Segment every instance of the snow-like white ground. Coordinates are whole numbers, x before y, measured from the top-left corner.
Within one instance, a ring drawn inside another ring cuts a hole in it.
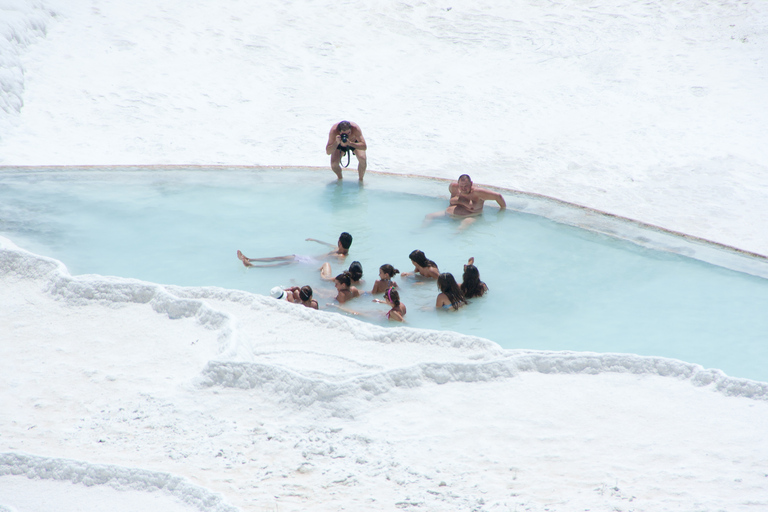
[[[246,293],[215,289],[182,289],[101,276],[71,277],[61,265],[0,241],[0,510],[248,510],[768,510],[768,384],[736,379],[683,362],[623,355],[502,351],[493,343],[450,333],[378,328],[322,311],[314,312]],[[345,117],[361,124],[369,144],[369,170],[448,177],[469,171],[476,182],[544,194],[762,254],[768,254],[768,4],[759,0],[723,1],[418,2],[414,1],[320,2],[0,0],[0,165],[155,164],[327,165],[324,147],[331,124]]]

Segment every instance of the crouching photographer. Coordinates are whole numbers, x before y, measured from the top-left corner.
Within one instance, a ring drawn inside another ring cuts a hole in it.
[[[358,161],[358,170],[359,180],[362,181],[367,167],[367,160],[366,155],[367,145],[363,136],[362,131],[356,123],[347,121],[340,121],[332,126],[329,135],[329,139],[326,148],[326,153],[331,156],[331,167],[338,179],[342,179],[342,174],[341,161],[343,156],[347,155],[347,165],[349,164],[350,154],[354,154]]]

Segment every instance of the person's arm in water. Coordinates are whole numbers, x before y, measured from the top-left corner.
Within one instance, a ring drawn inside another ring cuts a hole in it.
[[[500,193],[493,192],[489,190],[480,188],[474,188],[473,191],[479,198],[485,201],[490,200],[496,201],[502,210],[506,208],[506,203],[503,197]]]
[[[305,241],[310,241],[317,242],[317,243],[331,247],[335,249],[337,248],[337,244],[334,244],[319,240],[312,238],[306,238]]]

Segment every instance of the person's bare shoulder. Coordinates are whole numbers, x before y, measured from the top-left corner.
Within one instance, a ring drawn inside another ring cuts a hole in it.
[[[484,188],[477,187],[473,187],[473,192],[476,196],[485,200],[493,199],[500,195],[500,194]]]

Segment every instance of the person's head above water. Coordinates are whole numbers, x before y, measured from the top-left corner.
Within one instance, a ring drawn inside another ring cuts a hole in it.
[[[312,287],[308,285],[304,285],[300,290],[299,295],[300,299],[304,302],[306,302],[312,299],[313,293]]]
[[[445,294],[454,309],[458,309],[461,305],[467,303],[459,286],[454,277],[451,273],[441,273],[437,280],[437,285],[440,291]]]
[[[415,250],[410,253],[409,257],[412,262],[420,267],[424,268],[431,267],[437,267],[437,264],[433,261],[427,258],[424,252],[420,250]]]
[[[380,276],[383,280],[385,275],[389,279],[391,279],[397,274],[401,272],[390,264],[385,264],[380,267]]]
[[[346,232],[342,232],[340,236],[339,235],[338,243],[343,249],[348,250],[350,247],[352,243],[353,238],[352,235]]]
[[[392,305],[396,307],[400,305],[400,301],[399,292],[393,287],[391,287],[386,290],[385,294],[386,300],[392,304]]]
[[[473,182],[468,174],[462,174],[458,179],[458,184],[461,192],[465,193],[469,193],[471,190]]]
[[[475,265],[470,263],[464,266],[463,280],[460,287],[466,298],[481,297],[487,289],[487,286],[480,279],[479,271]]]
[[[450,291],[460,291],[458,284],[454,277],[451,273],[441,273],[438,278],[437,283],[438,287],[443,293],[447,293]]]
[[[353,261],[350,265],[348,271],[353,281],[358,281],[362,278],[363,274],[363,267],[359,261]]]
[[[344,288],[350,288],[352,280],[349,271],[345,271],[335,277],[336,284],[341,286]]]

